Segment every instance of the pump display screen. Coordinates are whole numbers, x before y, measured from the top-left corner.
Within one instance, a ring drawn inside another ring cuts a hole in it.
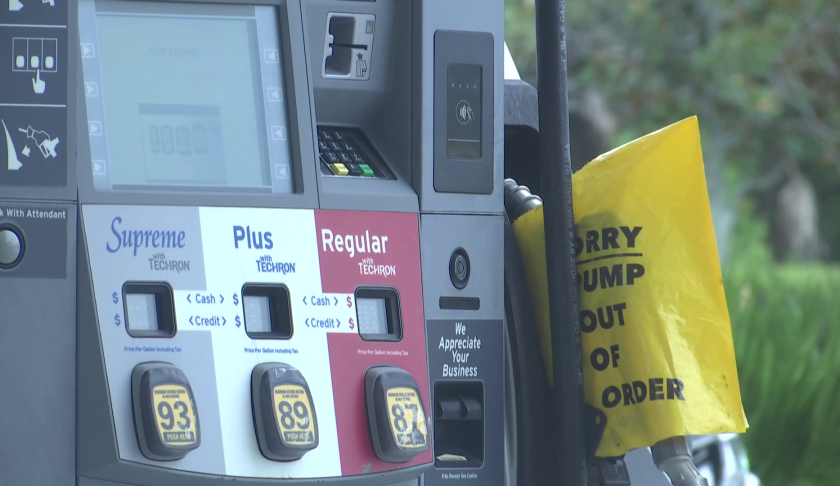
[[[127,326],[134,331],[155,331],[159,329],[157,314],[156,294],[126,294],[127,320]]]
[[[274,192],[292,192],[286,94],[277,29],[277,14],[275,8],[265,7],[166,2],[82,1],[96,7],[86,18],[80,5],[80,24],[93,172],[97,186],[205,186],[270,189]]]
[[[250,332],[259,333],[267,333],[272,331],[271,320],[270,305],[269,296],[243,296],[246,330]]]
[[[385,298],[357,298],[356,303],[359,322],[359,332],[364,335],[382,335],[389,334],[389,329],[387,315],[387,303]]]

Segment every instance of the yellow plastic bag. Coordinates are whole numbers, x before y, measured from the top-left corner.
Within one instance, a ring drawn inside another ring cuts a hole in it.
[[[577,270],[583,355],[585,401],[606,413],[608,423],[596,455],[600,457],[617,456],[673,436],[744,432],[748,426],[741,402],[732,336],[706,186],[697,118],[692,117],[602,155],[573,176],[573,198],[576,229]],[[522,251],[538,321],[546,370],[551,378],[551,355],[546,282],[543,213],[541,206],[517,219],[513,225]]]

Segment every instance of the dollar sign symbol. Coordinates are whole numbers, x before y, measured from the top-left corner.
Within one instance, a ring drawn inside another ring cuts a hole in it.
[[[121,323],[121,320],[119,314],[115,314],[115,325],[119,327]]]
[[[240,316],[236,316],[235,318],[236,326],[239,327],[240,327],[241,323],[240,318]]]
[[[349,321],[349,326],[352,331],[354,328],[354,322],[353,318],[350,318]]]
[[[238,305],[239,301],[238,296],[239,295],[235,294],[234,293],[233,300],[234,305]]]
[[[351,296],[348,295],[346,299],[348,309],[352,307],[352,300]]]
[[[112,295],[112,302],[115,304],[117,304],[118,301],[118,299],[119,301],[117,292],[114,292]]]

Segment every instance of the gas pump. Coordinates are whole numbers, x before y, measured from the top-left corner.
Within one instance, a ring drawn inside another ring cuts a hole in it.
[[[629,472],[654,468],[650,455],[589,461],[598,430],[576,382],[580,345],[571,325],[576,299],[571,279],[548,282],[559,306],[552,308],[556,387],[547,387],[523,265],[509,224],[517,212],[540,200],[504,176],[539,190],[546,201],[547,244],[558,244],[569,224],[567,130],[562,2],[539,2],[541,90],[520,81],[505,46],[503,1],[211,0],[11,0],[0,16],[0,63],[0,119],[7,156],[0,173],[0,368],[0,484],[108,486],[341,484],[345,485],[552,484],[626,484]],[[540,127],[560,137],[539,137]],[[568,262],[549,261],[553,271]]]
[[[0,10],[3,70],[0,109],[8,164],[2,166],[0,305],[3,315],[0,389],[0,484],[105,486],[122,485],[306,484],[325,481],[344,484],[504,484],[505,332],[503,238],[503,2],[284,0],[173,1],[119,0],[20,0]]]

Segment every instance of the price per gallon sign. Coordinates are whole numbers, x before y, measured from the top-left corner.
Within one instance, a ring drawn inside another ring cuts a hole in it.
[[[281,434],[281,438],[286,445],[297,446],[303,446],[313,444],[316,440],[315,435],[316,425],[312,410],[311,401],[306,391],[302,386],[291,384],[283,384],[274,387],[274,407]]]
[[[572,187],[574,201],[576,269],[582,349],[585,401],[606,413],[607,426],[595,455],[602,457],[617,456],[673,436],[744,432],[748,426],[742,407],[730,324],[706,186],[697,118],[692,117],[604,154],[574,174]],[[541,338],[543,356],[550,381],[552,376],[543,213],[541,205],[515,221],[513,225],[526,267]],[[548,251],[570,251],[568,246]]]
[[[401,448],[420,448],[426,446],[427,436],[427,428],[425,415],[420,401],[420,397],[416,390],[406,387],[396,387],[388,390],[386,394],[386,401],[391,428],[396,442]]]
[[[180,385],[165,384],[155,386],[153,390],[153,404],[155,412],[156,424],[163,444],[171,446],[182,446],[195,444],[197,439],[194,407],[186,388]]]

